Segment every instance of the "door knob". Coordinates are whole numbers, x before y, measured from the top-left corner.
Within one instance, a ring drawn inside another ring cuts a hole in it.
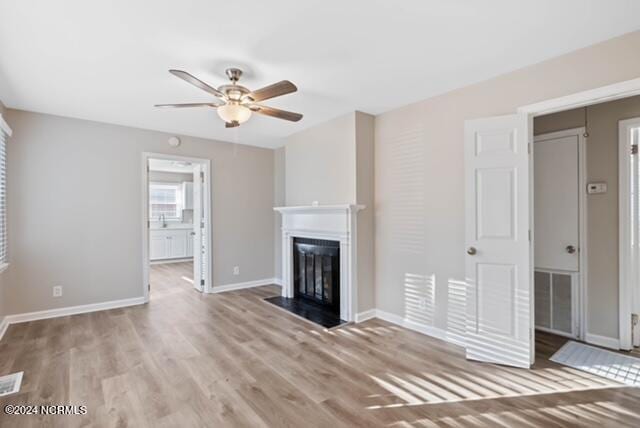
[[[476,248],[471,246],[467,250],[467,254],[470,255],[475,255],[477,252]]]
[[[576,247],[572,245],[567,245],[565,249],[567,253],[572,254],[574,254],[576,251]]]

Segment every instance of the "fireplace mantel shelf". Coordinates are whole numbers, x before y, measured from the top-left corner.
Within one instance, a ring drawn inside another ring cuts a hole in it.
[[[356,212],[365,208],[365,206],[363,205],[339,204],[341,205],[319,205],[297,206],[290,206],[274,207],[273,209],[283,214],[288,213],[311,213],[330,212],[334,212],[347,211]]]

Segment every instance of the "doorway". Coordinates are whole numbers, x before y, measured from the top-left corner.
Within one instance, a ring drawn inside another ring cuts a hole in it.
[[[535,117],[640,95],[640,78],[605,87],[522,107],[515,114],[503,116],[469,120],[465,122],[465,186],[466,250],[465,265],[467,289],[467,314],[465,343],[467,358],[476,360],[529,368],[535,361],[535,303],[534,283],[536,263],[535,254],[534,148],[533,123]],[[603,322],[599,311],[593,311],[595,323],[578,323],[577,336],[584,334],[587,342],[622,350],[622,344],[631,337],[624,330],[631,330],[632,320],[622,311],[618,311],[620,316],[620,329],[617,324],[617,314]],[[623,306],[624,290],[631,286],[628,280],[619,288],[617,283],[618,269],[616,265],[613,272],[616,279],[597,282],[614,288],[594,289],[601,293],[594,298],[589,290],[589,298],[602,306],[618,308]],[[589,191],[606,193],[606,183],[594,182],[589,184]],[[606,236],[618,240],[618,221],[613,221],[614,231]],[[608,336],[591,332],[606,325]],[[611,257],[605,255],[591,260],[610,262]],[[586,268],[579,264],[579,277],[586,277]],[[611,187],[617,188],[617,180],[611,180]],[[605,140],[617,142],[615,136]],[[607,254],[618,253],[617,247]],[[595,273],[589,267],[589,276]]]
[[[619,222],[620,226],[619,245],[619,252],[620,276],[619,280],[620,298],[619,302],[620,314],[620,348],[629,350],[640,345],[640,323],[638,319],[640,312],[640,161],[639,157],[640,135],[640,116],[619,121],[618,131],[619,141],[618,145],[619,153]]]
[[[194,292],[211,292],[211,270],[210,161],[206,159],[192,158],[150,153],[143,153],[143,166],[143,286],[146,300],[172,294],[179,290],[190,290]]]

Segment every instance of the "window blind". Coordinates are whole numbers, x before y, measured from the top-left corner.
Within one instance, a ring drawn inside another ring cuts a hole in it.
[[[4,131],[0,129],[0,265],[8,263],[7,246],[8,248],[6,213],[7,213],[6,204],[6,145],[8,136]]]

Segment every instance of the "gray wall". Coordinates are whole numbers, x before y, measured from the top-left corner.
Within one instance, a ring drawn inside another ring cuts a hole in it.
[[[304,205],[310,205],[314,200],[323,205],[334,204],[354,203],[356,199],[356,187],[355,158],[356,154],[355,141],[355,113],[351,113],[292,135],[286,138],[285,154],[286,176],[286,202],[287,206]]]
[[[274,207],[283,206],[286,204],[285,185],[286,180],[285,155],[285,147],[280,147],[274,151]],[[274,252],[274,265],[275,278],[282,280],[282,250],[281,229],[282,223],[280,214],[276,213],[274,217],[274,243],[275,247]]]
[[[281,186],[284,181],[286,206],[308,205],[317,200],[321,205],[336,204],[361,204],[367,207],[358,213],[357,223],[358,283],[358,312],[375,308],[374,252],[374,116],[359,112],[353,112],[288,137],[284,149],[284,161],[278,161],[285,166],[284,176],[276,187]],[[277,256],[281,258],[281,250]]]
[[[607,194],[588,195],[587,200],[588,279],[587,292],[588,297],[587,322],[590,333],[611,337],[618,336],[618,188],[618,121],[640,116],[640,96],[589,106],[587,110],[589,136],[586,147],[587,169],[586,173],[587,181],[605,181],[609,185]],[[585,109],[581,108],[535,118],[534,133],[540,134],[585,126]]]
[[[365,209],[358,212],[357,221],[358,289],[358,308],[360,312],[375,308],[375,269],[374,264],[375,260],[374,237],[374,212],[375,208],[374,197],[374,117],[357,111],[355,117],[356,169],[356,198],[357,204],[364,205]]]
[[[640,32],[636,32],[535,65],[502,76],[379,115],[375,120],[376,284],[376,307],[382,310],[406,318],[413,316],[427,320],[434,326],[455,331],[460,326],[455,314],[464,309],[453,293],[465,285],[464,185],[463,126],[466,119],[513,113],[520,106],[640,77]],[[436,306],[423,308],[423,313],[412,314],[405,303],[405,290],[409,289],[411,278],[423,278],[429,283],[434,283]],[[612,333],[608,326],[602,329],[591,324],[593,330]]]
[[[142,213],[141,152],[156,152],[212,159],[213,280],[215,286],[274,277],[273,202],[274,163],[272,150],[181,136],[182,144],[179,148],[168,147],[169,134],[8,109],[7,119],[15,132],[8,146],[8,197],[10,265],[4,276],[9,313],[18,313],[142,296]],[[65,294],[60,298],[52,298],[53,285],[63,285]],[[240,266],[240,275],[233,276],[233,266]]]

